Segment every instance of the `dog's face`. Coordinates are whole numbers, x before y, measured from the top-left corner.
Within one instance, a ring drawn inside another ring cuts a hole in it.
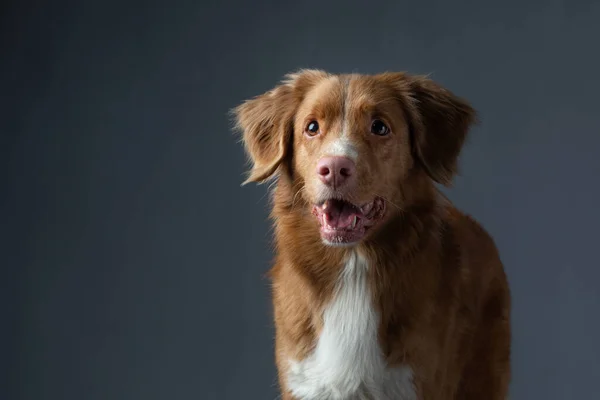
[[[290,166],[284,171],[294,183],[295,196],[301,196],[315,217],[323,241],[330,245],[350,245],[358,243],[379,227],[386,217],[402,208],[408,175],[421,172],[440,183],[449,185],[456,169],[456,161],[468,129],[474,118],[474,112],[468,104],[428,79],[399,73],[372,75],[331,75],[322,71],[306,70],[287,77],[286,81],[272,90],[244,103],[235,110],[238,124],[244,134],[243,139],[254,166],[248,181],[263,181],[275,174],[282,163]]]

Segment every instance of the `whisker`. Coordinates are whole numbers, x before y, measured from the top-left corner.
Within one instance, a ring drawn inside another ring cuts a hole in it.
[[[298,196],[298,195],[302,193],[305,189],[306,188],[304,184],[301,184],[301,187],[297,189],[297,190],[293,197],[292,202],[291,209],[293,210],[295,206],[296,199]]]
[[[378,195],[378,197],[380,197],[386,201],[388,203],[392,205],[398,209],[398,210],[402,212],[404,211],[401,207],[390,200],[384,196],[382,195]]]

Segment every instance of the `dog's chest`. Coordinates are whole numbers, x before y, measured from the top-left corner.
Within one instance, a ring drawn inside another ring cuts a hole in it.
[[[372,298],[367,279],[367,262],[354,253],[346,263],[341,275],[337,291],[332,300],[324,310],[322,330],[313,353],[302,361],[291,360],[288,376],[288,386],[293,395],[300,400],[416,400],[412,382],[412,370],[408,367],[388,368],[381,352],[378,339],[379,316],[372,303]]]

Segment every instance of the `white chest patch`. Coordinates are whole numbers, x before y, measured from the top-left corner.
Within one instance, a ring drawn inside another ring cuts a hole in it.
[[[287,379],[289,389],[298,400],[415,400],[416,396],[412,381],[412,372],[409,367],[387,368],[378,341],[378,332],[379,316],[372,304],[372,298],[367,280],[368,262],[354,252],[347,261],[340,278],[337,291],[332,300],[323,312],[324,325],[313,353],[302,361],[290,360],[290,367]]]

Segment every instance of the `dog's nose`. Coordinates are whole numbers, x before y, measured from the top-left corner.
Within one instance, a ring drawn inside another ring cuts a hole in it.
[[[347,183],[354,178],[355,172],[355,164],[350,158],[339,156],[328,156],[320,159],[317,165],[317,173],[322,182],[329,186],[333,187],[335,189]]]

